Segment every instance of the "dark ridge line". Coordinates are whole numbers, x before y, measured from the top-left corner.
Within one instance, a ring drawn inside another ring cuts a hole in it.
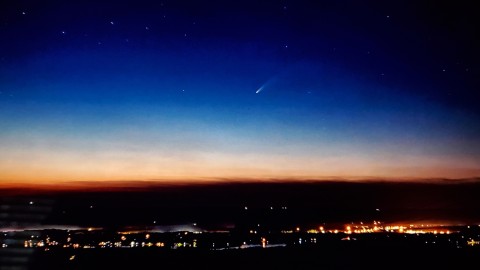
[[[56,184],[20,184],[16,185],[0,184],[0,195],[24,195],[41,194],[46,195],[64,193],[77,193],[126,192],[151,192],[163,190],[206,188],[210,187],[257,186],[296,186],[319,185],[335,185],[344,186],[367,185],[378,185],[414,186],[435,185],[439,186],[452,185],[475,185],[480,184],[480,178],[472,178],[452,179],[446,178],[424,179],[384,179],[380,178],[370,179],[301,179],[263,179],[259,180],[235,178],[216,178],[216,180],[184,180],[176,181],[154,180],[96,181],[82,181],[60,182]]]

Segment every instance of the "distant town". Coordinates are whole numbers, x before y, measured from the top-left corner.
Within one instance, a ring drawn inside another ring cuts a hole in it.
[[[312,228],[304,228],[298,227],[280,230],[272,230],[265,228],[260,224],[245,230],[233,229],[229,230],[211,231],[202,230],[195,224],[170,227],[169,231],[161,230],[154,228],[134,228],[118,231],[99,228],[71,229],[56,229],[14,230],[2,231],[0,238],[0,246],[4,249],[12,248],[16,249],[21,248],[42,250],[47,252],[62,248],[67,249],[105,249],[114,248],[201,249],[216,250],[256,248],[293,247],[308,247],[323,246],[333,242],[344,241],[350,241],[369,242],[388,245],[407,242],[414,245],[451,247],[456,248],[468,248],[480,245],[480,225],[460,226],[435,225],[431,224],[386,225],[379,221],[373,221],[373,223],[354,223],[346,224],[342,227],[331,227],[327,224]]]

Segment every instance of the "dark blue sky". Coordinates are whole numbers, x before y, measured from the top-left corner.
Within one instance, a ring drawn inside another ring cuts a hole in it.
[[[466,2],[427,1],[233,1],[17,1],[3,1],[0,10],[0,170],[0,181],[140,180],[151,179],[179,180],[231,178],[418,177],[474,177],[480,175],[480,165],[479,46],[478,20],[473,5]]]

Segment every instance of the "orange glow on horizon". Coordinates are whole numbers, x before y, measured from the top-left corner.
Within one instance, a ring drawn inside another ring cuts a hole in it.
[[[23,152],[15,150],[0,158],[0,188],[39,186],[51,189],[59,189],[114,186],[144,185],[149,183],[178,184],[188,184],[246,182],[268,182],[337,181],[374,181],[378,180],[405,181],[423,181],[435,179],[462,179],[478,177],[480,170],[462,170],[451,166],[447,167],[432,161],[422,161],[423,167],[409,167],[416,159],[406,162],[386,162],[353,156],[327,157],[270,155],[260,154],[236,155],[225,153],[204,153],[194,157],[169,157],[155,155],[151,153],[111,152],[94,153],[90,156],[72,152],[45,151]],[[391,167],[393,163],[404,164],[406,167]]]
[[[476,177],[480,176],[480,167],[469,160],[440,160],[424,157],[407,157],[403,156],[387,159],[354,153],[335,156],[325,156],[306,153],[295,155],[259,153],[247,153],[237,154],[229,152],[206,151],[191,153],[183,153],[159,154],[143,148],[139,151],[104,149],[98,149],[90,151],[81,151],[77,149],[46,149],[41,147],[30,151],[13,147],[0,158],[0,185],[45,184],[53,184],[78,181],[152,181],[169,183],[210,182],[237,179],[245,181],[266,181],[272,179],[276,181],[314,179],[318,180],[329,179],[351,180],[374,179],[411,179],[444,178],[456,179]]]

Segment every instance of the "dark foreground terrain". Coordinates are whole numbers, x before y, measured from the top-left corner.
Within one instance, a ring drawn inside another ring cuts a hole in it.
[[[216,251],[210,250],[191,250],[125,249],[104,249],[58,250],[54,252],[39,251],[31,256],[29,269],[478,269],[480,256],[480,248],[450,248],[394,246],[375,246],[350,242],[329,247],[301,248],[260,248]]]

